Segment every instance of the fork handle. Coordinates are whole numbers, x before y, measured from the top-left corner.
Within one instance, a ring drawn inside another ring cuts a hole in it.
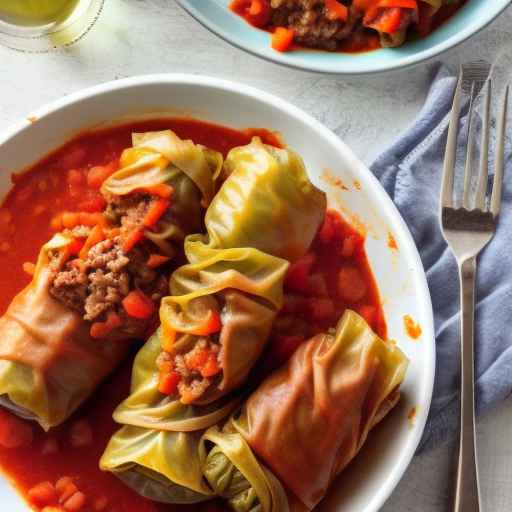
[[[476,256],[459,263],[459,268],[461,299],[461,385],[460,440],[455,499],[454,512],[480,512],[480,506],[476,446],[474,375],[474,322],[476,267]]]

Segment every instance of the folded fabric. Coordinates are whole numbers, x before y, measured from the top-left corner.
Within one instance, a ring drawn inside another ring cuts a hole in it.
[[[460,321],[459,286],[456,262],[441,233],[438,218],[439,195],[449,116],[457,79],[445,67],[439,67],[424,106],[411,128],[373,163],[371,168],[393,200],[407,223],[419,250],[426,273],[434,307],[437,365],[434,394],[426,430],[420,447],[420,451],[434,446],[458,429],[460,374],[460,362],[459,325]],[[512,392],[512,332],[508,325],[512,314],[512,261],[509,256],[512,227],[512,202],[510,153],[507,153],[507,165],[501,215],[496,235],[480,257],[478,271],[476,318],[476,373],[477,413],[481,413],[503,400]],[[463,117],[459,135],[461,148],[467,119]],[[496,67],[492,73],[500,71]],[[503,81],[495,81],[494,86]]]

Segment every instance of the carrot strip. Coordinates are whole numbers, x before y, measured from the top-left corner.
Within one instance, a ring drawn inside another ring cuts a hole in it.
[[[149,228],[155,226],[158,221],[166,211],[170,205],[170,201],[167,199],[161,198],[152,202],[143,220],[143,225]]]
[[[150,254],[150,255],[147,261],[147,266],[150,268],[156,268],[164,264],[170,260],[170,257],[158,254]]]
[[[97,224],[91,231],[79,253],[79,259],[86,260],[89,250],[97,244],[105,239],[105,236],[102,228]]]
[[[144,230],[141,228],[137,229],[128,234],[128,235],[123,242],[122,247],[123,250],[126,254],[134,248],[136,244],[142,240],[144,236]]]
[[[166,322],[162,323],[161,346],[164,351],[169,352],[171,351],[177,335],[176,331],[168,326]]]
[[[174,192],[174,188],[170,185],[164,184],[159,184],[154,186],[146,187],[141,190],[153,195],[166,199],[168,199],[172,196]]]

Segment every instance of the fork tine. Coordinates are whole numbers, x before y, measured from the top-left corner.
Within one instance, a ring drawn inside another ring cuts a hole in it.
[[[489,79],[486,86],[486,90],[484,100],[484,109],[482,127],[481,148],[479,170],[479,179],[477,187],[475,202],[475,207],[482,210],[485,210],[485,202],[488,180],[489,150],[490,126],[490,110],[492,90],[492,86],[491,79]]]
[[[462,68],[461,68],[457,85],[454,96],[449,126],[447,140],[444,162],[441,193],[441,207],[450,207],[453,203],[453,195],[454,177],[456,158],[458,129],[461,106],[462,74]]]
[[[496,141],[495,173],[491,200],[491,211],[494,217],[498,215],[500,210],[502,191],[502,187],[504,171],[505,143],[508,108],[509,86],[506,86],[502,107],[500,112],[499,123]]]
[[[470,204],[471,180],[473,165],[474,136],[473,123],[473,115],[476,87],[475,82],[473,82],[471,86],[470,99],[470,104],[468,112],[468,130],[466,144],[466,158],[464,176],[464,182],[462,206],[467,209],[470,209]]]

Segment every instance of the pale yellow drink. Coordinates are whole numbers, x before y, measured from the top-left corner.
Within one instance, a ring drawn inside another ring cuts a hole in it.
[[[39,26],[61,21],[65,19],[73,12],[80,0],[0,0],[0,20],[17,25],[28,26]]]

